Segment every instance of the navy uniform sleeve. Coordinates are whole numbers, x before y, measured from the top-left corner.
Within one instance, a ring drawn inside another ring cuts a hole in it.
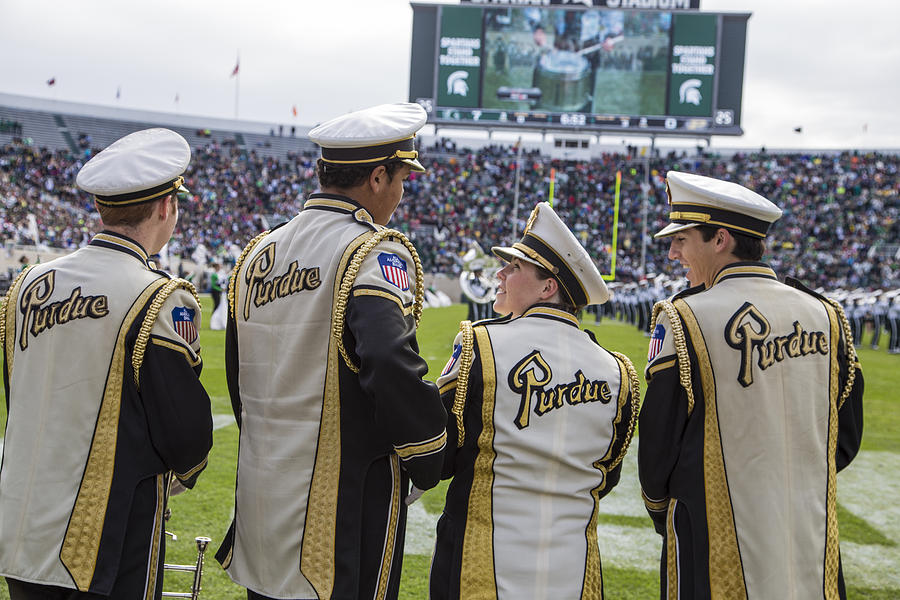
[[[205,467],[212,444],[212,421],[210,400],[199,379],[202,366],[199,343],[200,309],[191,293],[178,289],[166,300],[153,326],[140,372],[139,389],[149,425],[151,442],[166,465],[186,487],[193,487],[198,475]]]
[[[359,358],[359,379],[361,387],[374,401],[377,426],[385,432],[416,487],[424,490],[435,486],[439,480],[443,453],[447,438],[445,429],[446,415],[435,384],[423,380],[428,368],[427,363],[419,356],[412,309],[415,292],[415,280],[412,259],[405,247],[400,243],[382,242],[364,261],[356,280],[348,306],[346,324],[355,341],[355,353]],[[404,267],[408,270],[406,276],[401,275]]]
[[[447,445],[445,450],[441,478],[446,479],[451,478],[455,473],[454,467],[458,448],[459,430],[456,417],[452,412],[452,408],[455,402],[460,365],[460,359],[462,351],[462,333],[456,335],[451,354],[437,381],[442,403],[447,414],[447,422],[446,426],[447,436]]]
[[[670,495],[668,483],[681,451],[682,437],[688,418],[688,406],[687,395],[680,383],[674,344],[668,317],[665,312],[660,311],[654,331],[645,375],[648,382],[639,417],[639,439],[638,456],[639,476],[645,505],[657,531],[665,534],[665,521]]]

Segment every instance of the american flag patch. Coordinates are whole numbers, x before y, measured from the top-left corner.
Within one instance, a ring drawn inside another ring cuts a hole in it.
[[[662,324],[657,324],[652,334],[649,345],[648,356],[648,362],[653,360],[658,355],[662,348],[665,337],[665,329]]]
[[[172,310],[173,325],[176,331],[188,344],[192,344],[198,338],[198,333],[194,322],[195,310],[184,307],[177,307]]]
[[[403,291],[409,290],[409,280],[406,262],[397,255],[392,253],[382,253],[378,255],[378,260],[382,274],[386,281],[394,285]]]
[[[451,372],[455,366],[461,354],[462,346],[459,344],[455,344],[452,354],[441,373],[441,377]]]

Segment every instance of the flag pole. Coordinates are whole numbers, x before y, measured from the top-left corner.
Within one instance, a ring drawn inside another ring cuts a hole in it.
[[[239,112],[239,92],[240,72],[239,63],[240,65],[239,56],[239,50],[238,52],[236,64],[235,85],[235,99],[234,118],[237,119]]]

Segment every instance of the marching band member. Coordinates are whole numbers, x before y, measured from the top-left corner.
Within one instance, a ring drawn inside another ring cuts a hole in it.
[[[446,416],[435,385],[422,379],[428,367],[419,354],[415,335],[424,296],[422,269],[415,249],[404,235],[386,227],[403,196],[404,182],[413,171],[424,172],[414,145],[415,133],[425,124],[426,112],[415,103],[376,106],[339,117],[314,128],[308,136],[323,148],[317,171],[321,192],[310,195],[297,217],[257,237],[244,249],[228,285],[229,320],[226,332],[226,366],[229,389],[240,432],[234,521],[217,556],[233,580],[248,589],[248,598],[397,598],[403,553],[407,495],[410,480],[422,490],[439,482]]]
[[[151,129],[126,135],[92,158],[76,176],[78,187],[93,195],[105,228],[84,249],[24,271],[8,291],[0,329],[0,343],[5,351],[4,378],[9,413],[0,472],[0,573],[6,577],[12,599],[161,598],[165,541],[163,520],[169,491],[193,486],[212,446],[212,422],[209,397],[200,383],[200,307],[192,284],[153,269],[149,260],[170,239],[178,218],[178,192],[185,192],[182,175],[190,160],[190,147],[180,135],[167,129]]]
[[[639,394],[637,376],[628,357],[602,348],[590,333],[580,330],[576,314],[584,305],[607,302],[609,292],[590,256],[546,202],[534,208],[522,239],[511,247],[493,247],[493,252],[507,263],[498,273],[500,282],[493,308],[504,317],[473,323],[463,321],[451,358],[437,382],[449,414],[443,478],[452,478],[440,520],[430,578],[431,598],[601,598],[602,580],[597,534],[598,502],[616,485],[637,417]]]
[[[639,474],[646,506],[662,539],[660,598],[844,598],[836,515],[836,472],[850,464],[861,442],[863,380],[848,322],[839,304],[807,289],[795,281],[779,282],[773,269],[760,261],[770,225],[781,216],[781,210],[767,199],[738,184],[671,170],[667,177],[671,222],[655,236],[672,238],[668,258],[681,262],[693,287],[657,304],[646,373],[648,385],[640,416]]]

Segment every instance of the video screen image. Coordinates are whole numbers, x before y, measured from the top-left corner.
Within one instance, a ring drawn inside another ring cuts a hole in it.
[[[667,72],[673,14],[608,10],[574,10],[527,7],[485,10],[482,107],[494,109],[605,114],[665,115]]]

